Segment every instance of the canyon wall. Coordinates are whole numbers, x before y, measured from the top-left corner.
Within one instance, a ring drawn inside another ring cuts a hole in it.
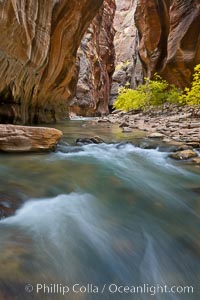
[[[96,0],[61,0],[0,0],[0,123],[29,123],[54,122],[67,116],[68,111],[87,116],[103,115],[108,113],[108,109],[116,99],[119,88],[127,83],[134,88],[143,81],[144,76],[152,76],[156,71],[170,82],[182,88],[190,84],[194,66],[200,62],[200,0]]]
[[[105,0],[102,7],[85,34],[78,51],[78,60],[77,64],[79,68],[79,78],[76,91],[76,95],[70,104],[69,110],[79,115],[86,116],[94,116],[103,115],[108,113],[108,105],[110,96],[111,80],[114,71],[115,55],[115,51],[113,41],[115,33],[113,23],[116,7],[115,0]]]
[[[184,88],[190,85],[194,68],[200,61],[200,0],[127,0],[116,0],[117,7],[114,25],[116,30],[115,41],[114,39],[116,54],[116,68],[113,77],[110,104],[113,104],[118,94],[119,87],[128,83],[132,89],[139,85],[143,81],[144,76],[152,77],[155,72],[159,73],[163,78],[181,88]]]
[[[182,88],[189,85],[192,79],[193,70],[195,65],[200,63],[200,0],[147,0],[138,0],[135,16],[136,24],[139,32],[140,42],[139,51],[145,74],[150,77],[156,72],[160,73],[162,76],[170,82]]]
[[[135,21],[134,17],[137,4],[137,0],[104,0],[104,4],[83,38],[78,53],[79,78],[77,88],[76,95],[70,104],[70,111],[83,116],[91,116],[100,115],[108,113],[108,107],[111,106],[117,97],[119,88],[128,82],[133,89],[135,87],[143,81],[143,70],[141,62],[139,58],[138,50],[139,40],[138,31],[135,25]]]
[[[60,1],[56,0],[2,0],[0,3],[0,123],[24,123],[53,122],[67,115],[67,102],[73,97],[77,80],[75,69],[76,53],[82,38],[93,18],[97,13],[104,0],[64,0]]]
[[[143,68],[139,56],[138,48],[139,44],[139,40],[138,31],[135,25],[135,13],[137,5],[137,0],[116,0],[116,12],[114,21],[114,25],[116,32],[114,42],[116,54],[116,58],[115,63],[116,67],[114,72],[111,92],[110,101],[110,105],[112,105],[117,97],[119,88],[125,84],[129,84],[131,88],[135,88],[139,84],[143,82]]]

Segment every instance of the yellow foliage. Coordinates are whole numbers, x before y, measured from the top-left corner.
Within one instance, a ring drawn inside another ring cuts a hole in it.
[[[135,90],[125,87],[120,88],[118,97],[114,105],[115,109],[121,109],[127,111],[134,109],[144,109],[151,106],[156,106],[164,104],[165,102],[174,103],[178,103],[180,95],[181,95],[181,91],[174,86],[175,85],[170,85],[167,81],[162,79],[158,74],[155,74],[153,80],[149,79],[150,78],[145,78],[145,83],[141,85]]]
[[[185,88],[184,92],[186,92],[180,97],[180,101],[182,104],[191,105],[200,105],[200,64],[198,64],[194,69],[193,79],[190,90],[189,88]]]

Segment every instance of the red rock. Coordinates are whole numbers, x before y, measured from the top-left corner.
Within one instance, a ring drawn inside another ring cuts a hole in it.
[[[137,1],[131,0],[116,0],[116,12],[114,20],[114,25],[116,32],[114,40],[115,49],[116,53],[116,61],[115,59],[116,68],[113,77],[112,89],[111,90],[110,105],[114,105],[113,104],[118,94],[119,87],[126,85],[125,84],[129,83],[131,88],[135,88],[139,84],[143,82],[143,70],[141,62],[139,57],[138,48],[139,42],[138,31],[135,25],[135,21],[134,17],[137,4]]]
[[[116,7],[115,4],[115,0],[105,0],[102,7],[87,31],[82,41],[78,53],[80,71],[79,69],[79,78],[75,97],[70,104],[70,111],[83,116],[98,116],[107,114],[110,95],[111,79],[114,69],[115,53],[113,41],[115,32],[113,25],[113,21]]]
[[[19,126],[13,125],[0,125],[0,151],[7,152],[35,152],[39,151],[52,150],[56,145],[62,136],[62,132],[58,130],[53,128],[39,127]]]
[[[193,70],[195,65],[200,63],[200,9],[200,0],[189,0],[185,1],[181,0],[157,0],[139,0],[137,6],[135,18],[136,20],[136,25],[139,31],[140,41],[140,54],[146,75],[151,76],[156,72],[160,73],[162,76],[170,82],[182,88],[189,85],[192,79]]]
[[[53,122],[67,115],[67,107],[66,103],[73,98],[76,87],[76,76],[75,69],[76,53],[82,38],[89,25],[103,3],[103,0],[69,0],[56,1],[44,0],[8,0],[6,1],[0,1],[0,59],[1,66],[0,71],[0,123],[27,123]]]

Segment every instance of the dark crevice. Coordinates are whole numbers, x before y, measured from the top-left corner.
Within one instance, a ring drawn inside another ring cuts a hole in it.
[[[5,87],[3,91],[0,92],[0,123],[13,123],[15,118],[15,116],[13,106],[15,103],[14,98],[11,91],[10,87]]]
[[[165,59],[167,56],[167,45],[169,33],[169,20],[166,20],[166,15],[169,16],[166,13],[166,10],[170,8],[166,7],[165,3],[162,2],[164,1],[158,1],[157,4],[158,14],[160,19],[161,29],[162,34],[159,42],[158,49],[161,49],[159,58],[156,65],[156,71],[161,71],[163,67]]]

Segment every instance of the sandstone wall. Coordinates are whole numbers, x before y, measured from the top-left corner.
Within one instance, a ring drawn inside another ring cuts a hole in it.
[[[139,31],[140,41],[139,53],[142,61],[146,76],[152,76],[155,72],[159,72],[164,78],[182,88],[190,84],[192,77],[194,66],[200,62],[200,0],[147,0],[138,0],[138,2],[135,17],[137,27]]]
[[[139,84],[143,82],[143,68],[139,56],[138,50],[139,40],[138,31],[135,25],[135,13],[137,5],[137,0],[116,0],[116,13],[114,21],[114,25],[116,32],[114,42],[116,54],[116,62],[115,60],[116,67],[113,78],[110,101],[110,105],[112,105],[117,97],[119,88],[129,82],[131,88],[135,88]]]
[[[113,21],[116,7],[115,4],[115,0],[104,0],[104,4],[85,34],[78,52],[78,56],[79,78],[77,86],[76,95],[70,104],[70,111],[83,116],[96,116],[106,114],[108,113],[108,105],[110,96],[111,78],[114,71],[115,51],[113,42],[115,31],[113,27]]]
[[[77,79],[74,70],[77,50],[79,46],[84,33],[102,4],[104,0],[64,0],[60,1],[56,0],[2,0],[0,3],[0,122],[23,123],[53,122],[66,115],[67,103],[73,96]]]
[[[191,81],[194,66],[200,62],[200,0],[94,0],[61,0],[0,0],[0,123],[25,123],[54,122],[66,116],[70,105],[70,110],[82,115],[100,115],[108,113],[108,105],[112,105],[117,95],[119,87],[129,82],[131,87],[135,87],[142,82],[144,75],[151,77],[156,71],[170,82],[182,87],[189,85]],[[114,70],[114,64],[116,64],[110,97],[111,78]],[[117,31],[114,39],[115,31],[113,25]],[[79,46],[78,55],[77,60],[77,50]]]

